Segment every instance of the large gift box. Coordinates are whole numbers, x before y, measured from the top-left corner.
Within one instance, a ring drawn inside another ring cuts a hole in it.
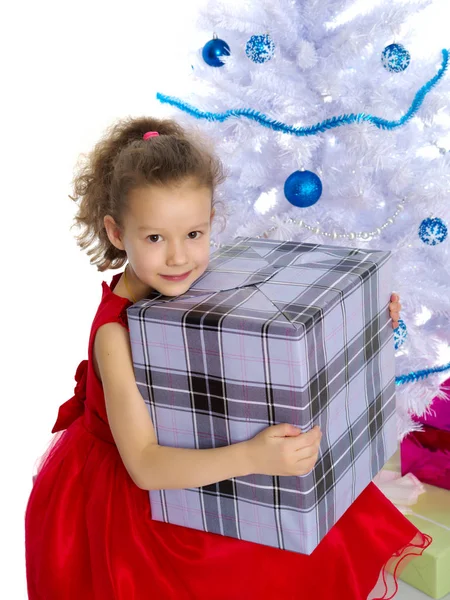
[[[410,512],[405,515],[420,531],[432,536],[432,543],[421,555],[414,557],[400,573],[400,578],[404,581],[436,599],[440,599],[450,593],[450,491],[432,485],[424,484],[425,492],[418,497],[417,503],[410,507]],[[390,459],[385,468],[394,471],[400,471],[400,457],[398,452]]]
[[[149,409],[160,445],[198,449],[222,446],[250,439],[266,427],[286,421],[306,431],[319,424],[323,434],[319,459],[313,471],[303,476],[252,475],[234,478],[198,488],[149,491],[154,519],[309,555],[397,449],[393,332],[388,307],[392,288],[390,252],[241,237],[213,254],[208,269],[183,296],[165,297],[156,292],[127,309],[136,382]]]

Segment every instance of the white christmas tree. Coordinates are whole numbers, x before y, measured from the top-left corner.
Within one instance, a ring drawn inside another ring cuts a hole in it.
[[[345,11],[353,3],[347,0],[267,0],[213,2],[202,7],[198,25],[204,36],[205,46],[191,52],[192,76],[189,94],[178,98],[175,81],[173,90],[161,90],[157,97],[177,120],[189,127],[196,127],[211,139],[229,174],[218,195],[226,209],[226,229],[213,235],[217,243],[227,243],[237,236],[264,236],[276,239],[365,248],[388,249],[393,252],[395,288],[403,302],[401,327],[395,333],[399,439],[417,427],[409,414],[423,414],[439,391],[439,384],[450,375],[450,242],[447,230],[450,214],[450,188],[449,117],[446,111],[450,96],[447,49],[438,47],[428,59],[417,59],[409,49],[411,30],[404,26],[409,16],[429,4],[429,0],[412,2],[381,1],[368,12],[345,18]]]

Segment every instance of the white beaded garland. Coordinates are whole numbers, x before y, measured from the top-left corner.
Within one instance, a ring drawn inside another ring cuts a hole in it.
[[[373,231],[355,232],[348,232],[338,233],[333,230],[332,232],[322,231],[319,225],[311,226],[300,219],[298,220],[291,217],[286,219],[285,224],[294,224],[300,227],[302,227],[316,234],[320,234],[326,237],[330,237],[334,240],[341,239],[355,240],[357,238],[363,241],[368,241],[380,235],[384,229],[394,224],[396,218],[405,207],[406,200],[402,199],[398,205],[396,210],[381,226],[377,227]],[[258,239],[269,234],[277,229],[277,226],[273,226],[268,229],[260,235],[254,237],[258,238]],[[215,247],[220,247],[221,245],[211,240],[210,244]],[[272,221],[275,217],[271,217]]]

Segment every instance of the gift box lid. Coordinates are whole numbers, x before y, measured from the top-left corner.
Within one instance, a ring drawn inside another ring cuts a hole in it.
[[[323,316],[324,311],[330,311],[341,302],[343,296],[358,282],[366,280],[390,258],[391,252],[293,242],[251,238],[236,238],[232,244],[212,253],[208,268],[182,296],[165,296],[155,291],[129,308],[127,312],[129,319],[138,319],[151,309],[154,319],[171,322],[183,320],[183,312],[203,300],[202,312],[206,312],[209,308],[203,303],[209,296],[217,304],[217,295],[221,293],[220,302],[222,308],[233,308],[227,314],[227,322],[231,324],[234,318],[242,331],[252,327],[252,320],[269,320],[268,333],[282,328],[287,336],[286,325],[291,325],[292,335],[301,334]],[[377,310],[386,303],[382,298],[377,298],[372,307]]]

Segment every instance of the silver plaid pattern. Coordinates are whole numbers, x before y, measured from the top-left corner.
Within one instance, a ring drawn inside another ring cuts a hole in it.
[[[136,381],[149,410],[160,445],[197,449],[223,446],[251,438],[269,425],[288,422],[306,431],[319,424],[323,433],[320,456],[313,472],[299,477],[254,475],[234,478],[200,488],[149,491],[153,519],[310,555],[315,547],[396,451],[394,344],[388,307],[391,290],[391,267],[390,252],[247,238],[239,238],[213,254],[208,269],[183,296],[167,297],[156,293],[130,307],[127,311]]]

